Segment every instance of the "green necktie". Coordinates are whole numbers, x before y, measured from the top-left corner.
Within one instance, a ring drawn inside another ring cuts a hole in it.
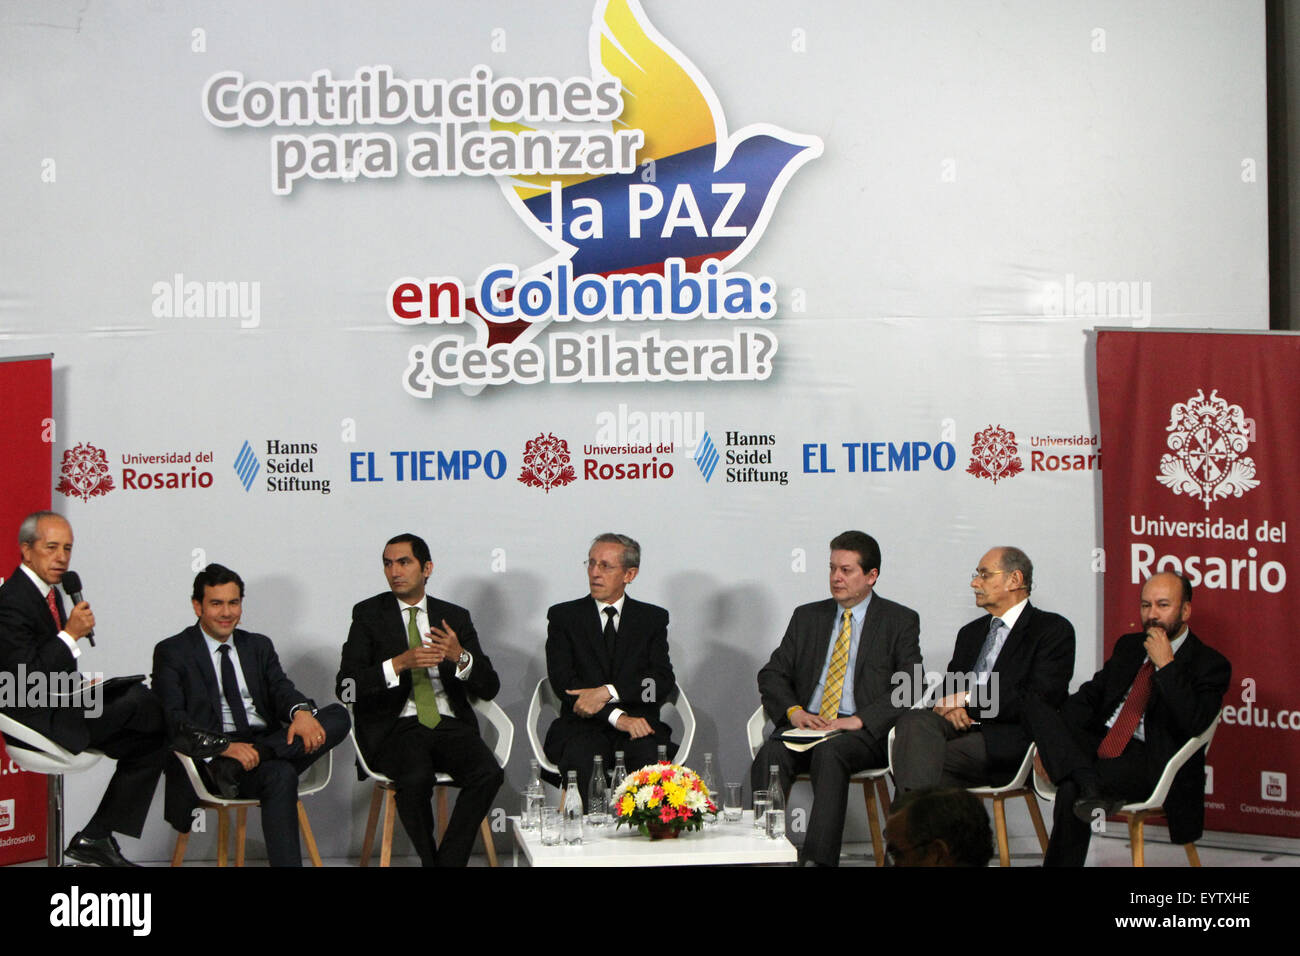
[[[418,667],[412,668],[412,694],[414,698],[419,722],[427,728],[434,729],[440,721],[440,715],[437,705],[435,692],[426,668]],[[418,608],[412,607],[407,609],[409,614],[408,631],[408,645],[413,649],[421,647],[423,643],[417,625]]]

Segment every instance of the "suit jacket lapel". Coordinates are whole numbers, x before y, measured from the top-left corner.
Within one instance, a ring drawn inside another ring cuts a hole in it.
[[[38,619],[42,621],[43,628],[51,635],[56,635],[66,622],[66,614],[60,597],[55,589],[55,596],[59,611],[60,621],[57,627],[53,626],[54,622],[50,615],[47,600],[41,595],[40,591],[20,565],[10,577],[19,581],[34,614],[39,614]]]
[[[246,632],[236,631],[232,638],[240,658],[240,665],[243,676],[255,709],[260,716],[270,724],[278,723],[279,715],[275,714],[267,699],[267,691],[260,666],[261,662],[251,645]]]
[[[383,627],[385,632],[391,636],[387,638],[391,643],[389,648],[392,652],[392,656],[397,656],[409,648],[409,617],[398,605],[398,599],[394,595],[390,600],[385,602],[385,607],[382,613],[384,622]],[[426,610],[431,603],[431,599],[425,594],[425,602]]]
[[[868,656],[868,652],[875,630],[879,625],[883,605],[873,597],[866,610],[860,635],[857,656],[855,662],[854,678],[855,696],[858,681],[862,679]]]
[[[618,674],[628,653],[629,641],[634,640],[640,620],[639,606],[632,598],[625,598],[618,629],[614,642],[614,651],[608,672],[612,676]],[[603,649],[604,646],[603,630],[598,641]]]
[[[208,652],[208,645],[198,625],[193,625],[186,636],[187,649],[202,679],[215,720],[213,726],[221,729],[222,697],[219,679],[211,656]]]
[[[1099,716],[1104,723],[1111,716],[1126,698],[1146,657],[1145,649],[1143,643],[1133,642],[1131,646],[1135,648],[1135,651],[1126,651],[1122,660],[1116,662],[1116,685],[1110,689],[1110,698],[1105,702],[1104,711]],[[1148,699],[1148,709],[1151,704]]]
[[[811,672],[808,684],[808,695],[812,694],[827,662],[831,638],[831,631],[837,622],[840,609],[833,600],[828,600],[818,610],[815,617],[815,626],[813,652],[806,662]]]
[[[594,598],[589,597],[582,602],[579,614],[580,635],[587,643],[591,655],[598,661],[603,674],[613,674],[611,655],[607,650],[597,605]],[[624,602],[623,621],[619,625],[625,625],[627,620],[628,601]]]
[[[1027,602],[998,654],[998,658],[994,662],[991,672],[999,669],[998,664],[1003,660],[1012,660],[1020,645],[1028,639],[1027,635],[1030,620],[1034,612],[1033,605]],[[979,649],[975,653],[978,660]]]

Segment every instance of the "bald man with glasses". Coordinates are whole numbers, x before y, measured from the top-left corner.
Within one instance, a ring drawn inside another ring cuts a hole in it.
[[[901,792],[932,787],[966,787],[1002,784],[1010,780],[1023,760],[1032,739],[1021,718],[1026,700],[1036,695],[1054,708],[1064,702],[1075,664],[1075,635],[1071,623],[1060,615],[1037,608],[1029,601],[1033,572],[1032,563],[1021,549],[1009,546],[992,548],[982,557],[970,581],[976,605],[987,613],[959,629],[941,696],[933,707],[907,711],[897,722],[893,756],[894,777]]]

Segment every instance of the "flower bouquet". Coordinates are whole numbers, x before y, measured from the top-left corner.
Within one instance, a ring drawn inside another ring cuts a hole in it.
[[[702,828],[705,814],[717,814],[717,807],[709,791],[695,772],[682,766],[665,762],[649,765],[629,773],[615,793],[617,825],[635,825],[641,834],[654,840],[675,837],[683,830],[698,830]]]

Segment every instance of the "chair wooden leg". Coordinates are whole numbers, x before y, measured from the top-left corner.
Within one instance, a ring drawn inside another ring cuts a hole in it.
[[[189,832],[178,832],[176,842],[170,865],[173,867],[181,867],[185,855],[189,837]]]
[[[875,785],[876,781],[862,780],[861,782],[873,849],[873,857],[876,866],[883,866],[885,862],[882,837],[879,821]]]
[[[880,777],[875,780],[876,794],[882,818],[887,819],[892,809],[892,803],[888,783],[884,777]]]
[[[1133,867],[1144,867],[1143,821],[1141,815],[1133,815],[1128,821]]]
[[[228,812],[224,807],[215,809],[218,822],[217,847],[217,867],[227,867],[229,850],[228,844],[229,838],[229,823]]]
[[[366,826],[364,833],[361,851],[360,866],[367,868],[372,851],[375,833],[384,792],[383,787],[376,783],[373,789]]]
[[[1188,860],[1190,866],[1200,868],[1201,864],[1195,843],[1187,843],[1184,847]]]
[[[1000,795],[993,798],[994,807],[995,829],[998,846],[1000,867],[1010,867],[1010,857],[1006,822],[1004,801]]]
[[[306,844],[309,856],[314,866],[319,868],[323,866],[303,802],[299,799],[297,806],[299,825]]]
[[[390,866],[392,850],[393,835],[396,815],[395,796],[395,791],[391,789],[385,790],[383,815],[383,828],[381,845],[380,866],[385,868]]]
[[[243,867],[245,860],[245,841],[247,825],[247,806],[238,806],[236,810],[236,825],[235,838],[236,842],[235,857],[235,867]]]
[[[486,815],[480,824],[480,831],[489,863],[489,867],[498,867],[498,861],[490,826],[489,819]]]
[[[1029,813],[1035,829],[1042,852],[1046,853],[1048,845],[1048,835],[1040,811],[1035,794],[1031,791],[1025,791],[1024,796],[1028,806]]]
[[[435,793],[437,826],[436,841],[438,845],[442,844],[448,822],[448,816],[447,787],[441,785],[436,787]]]

